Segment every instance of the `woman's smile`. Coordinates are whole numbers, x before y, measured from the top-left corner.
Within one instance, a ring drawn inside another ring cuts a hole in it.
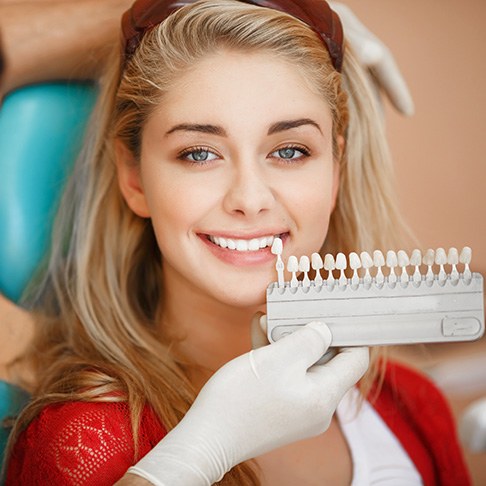
[[[281,238],[284,244],[290,234],[286,231],[278,232],[256,232],[252,235],[244,237],[227,233],[217,236],[210,234],[200,234],[198,235],[207,246],[214,256],[225,262],[235,266],[260,265],[275,260],[275,256],[271,252],[271,248],[275,237]],[[260,234],[266,235],[268,236],[260,236]]]

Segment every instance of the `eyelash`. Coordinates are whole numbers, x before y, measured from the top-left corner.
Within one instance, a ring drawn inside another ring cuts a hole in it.
[[[177,155],[177,159],[184,161],[195,166],[202,166],[206,165],[220,156],[208,147],[202,146],[196,146],[184,150]],[[277,148],[270,153],[270,157],[283,161],[284,164],[294,164],[303,160],[311,155],[311,153],[305,146],[294,144],[290,144]],[[302,155],[294,158],[287,158],[271,155],[283,150],[294,150],[302,153]],[[206,152],[215,156],[215,158],[208,160],[190,160],[188,157],[198,152]]]
[[[220,156],[208,147],[200,146],[195,146],[197,147],[192,147],[184,150],[177,155],[177,159],[184,161],[190,164],[190,165],[201,166],[205,165],[215,159],[196,161],[198,160],[192,160],[188,159],[189,156],[198,152],[206,152],[216,156],[216,158],[220,158]]]
[[[311,155],[311,152],[305,147],[301,145],[293,144],[289,144],[291,145],[286,145],[278,148],[270,153],[272,154],[284,150],[294,150],[302,153],[297,157],[288,159],[281,157],[273,157],[280,159],[285,164],[289,164],[293,163],[300,162]]]

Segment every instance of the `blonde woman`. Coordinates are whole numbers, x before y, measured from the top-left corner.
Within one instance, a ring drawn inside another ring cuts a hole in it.
[[[392,172],[379,112],[365,76],[344,41],[340,20],[324,0],[174,1],[138,0],[122,19],[123,49],[113,54],[91,134],[62,204],[47,274],[33,302],[39,320],[35,341],[26,357],[35,375],[34,398],[19,418],[11,436],[6,478],[10,484],[110,484],[114,482],[194,485],[211,483],[261,485],[330,484],[367,484],[388,478],[389,484],[465,484],[469,481],[446,404],[436,388],[414,372],[379,359],[379,352],[372,350],[370,366],[357,389],[353,387],[368,367],[368,350],[359,348],[343,350],[323,365],[320,361],[332,338],[325,323],[312,323],[280,341],[251,351],[250,322],[258,323],[267,284],[274,278],[274,259],[269,247],[276,236],[282,238],[285,255],[395,247],[402,225],[393,200]]]

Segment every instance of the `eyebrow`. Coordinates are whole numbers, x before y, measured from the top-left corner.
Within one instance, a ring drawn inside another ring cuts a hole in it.
[[[191,131],[210,134],[224,137],[228,137],[226,131],[220,126],[208,124],[193,124],[184,123],[176,125],[166,132],[166,136],[178,131]],[[307,118],[300,119],[279,121],[270,126],[267,135],[270,135],[302,126],[309,125],[316,127],[322,134],[322,131],[318,123],[311,119]]]
[[[268,131],[268,135],[271,135],[280,132],[306,125],[310,125],[316,127],[322,134],[322,131],[318,123],[311,119],[307,118],[301,118],[303,119],[289,120],[281,121],[274,124],[270,127]]]
[[[226,137],[227,135],[226,131],[222,127],[214,125],[208,124],[191,124],[183,123],[177,125],[173,127],[168,131],[166,132],[166,136],[171,134],[177,131],[191,131],[204,133]]]

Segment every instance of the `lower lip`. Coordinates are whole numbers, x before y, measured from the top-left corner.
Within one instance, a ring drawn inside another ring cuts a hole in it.
[[[223,248],[210,241],[206,235],[198,234],[199,238],[204,242],[213,255],[215,255],[218,259],[235,266],[255,266],[267,263],[275,260],[276,256],[271,253],[271,247],[267,247],[254,251],[243,251],[231,250],[227,248]],[[288,237],[288,233],[279,236],[281,237],[283,244]]]

